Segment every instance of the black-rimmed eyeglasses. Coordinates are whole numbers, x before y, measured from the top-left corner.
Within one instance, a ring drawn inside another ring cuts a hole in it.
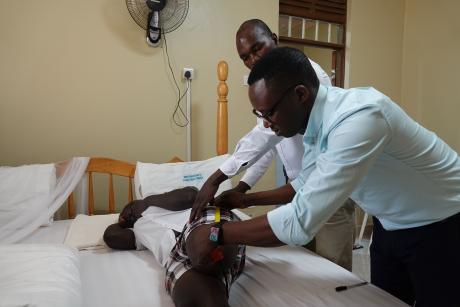
[[[298,83],[293,85],[292,85],[286,89],[280,97],[276,102],[271,109],[264,112],[263,113],[255,109],[252,110],[253,114],[258,118],[262,118],[270,122],[271,122],[271,118],[274,114],[281,103],[282,102],[283,102],[285,97],[288,93],[288,92],[294,88],[299,85],[302,85],[302,83]]]

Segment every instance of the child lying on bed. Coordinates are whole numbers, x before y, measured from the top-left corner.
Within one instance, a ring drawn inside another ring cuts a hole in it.
[[[228,295],[231,285],[240,274],[244,266],[245,252],[245,246],[228,245],[222,246],[216,245],[216,249],[207,258],[206,263],[198,263],[198,259],[203,259],[201,254],[203,242],[209,242],[211,228],[215,222],[216,208],[209,206],[200,219],[189,223],[190,209],[194,202],[198,190],[190,186],[159,195],[153,195],[141,200],[134,201],[126,205],[120,215],[118,223],[109,226],[104,233],[104,240],[109,247],[123,250],[147,248],[152,251],[155,257],[166,269],[166,290],[171,296],[176,306],[228,306]],[[221,210],[220,215],[221,222],[239,220],[231,211]]]

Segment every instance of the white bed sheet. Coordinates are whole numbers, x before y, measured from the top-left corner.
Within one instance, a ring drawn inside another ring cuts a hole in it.
[[[149,307],[155,306],[174,307],[172,300],[166,292],[164,287],[165,271],[156,261],[152,254],[148,250],[136,251],[117,251],[106,249],[88,250],[79,251],[80,265],[80,274],[82,286],[83,302],[82,306],[89,307],[111,306],[116,307],[128,306]],[[19,243],[63,243],[71,224],[72,220],[54,221],[52,226],[39,228],[29,237]]]
[[[0,244],[0,306],[25,306],[48,307],[59,307],[63,306],[74,307],[82,307],[82,296],[78,254],[76,250],[65,246],[61,244]]]
[[[230,306],[265,306],[281,307],[285,306],[346,307],[350,306],[383,307],[408,306],[396,298],[372,285],[363,286],[340,292],[335,292],[335,287],[354,284],[361,281],[358,277],[333,263],[302,248],[283,247],[275,248],[265,248],[247,247],[246,269],[231,289]],[[90,251],[79,251],[83,298],[83,305],[88,307],[97,306],[151,306],[174,307],[173,302],[164,289],[164,269],[156,262],[150,251],[117,251],[101,249]],[[52,226],[38,229],[26,242],[55,243],[63,242],[71,221],[57,221]]]

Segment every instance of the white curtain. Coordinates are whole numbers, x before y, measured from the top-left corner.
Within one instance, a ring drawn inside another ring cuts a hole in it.
[[[88,157],[77,157],[66,161],[53,164],[41,165],[32,165],[21,167],[4,167],[0,168],[0,243],[14,243],[29,235],[40,226],[47,223],[57,210],[63,205],[70,194],[74,189],[84,174],[89,161]]]

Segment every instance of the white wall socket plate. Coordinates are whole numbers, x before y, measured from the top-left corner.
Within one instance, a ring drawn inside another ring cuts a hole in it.
[[[193,68],[183,68],[182,73],[182,78],[184,79],[188,79],[185,76],[186,72],[190,72],[190,77],[189,79],[191,80],[195,78],[195,73]]]

